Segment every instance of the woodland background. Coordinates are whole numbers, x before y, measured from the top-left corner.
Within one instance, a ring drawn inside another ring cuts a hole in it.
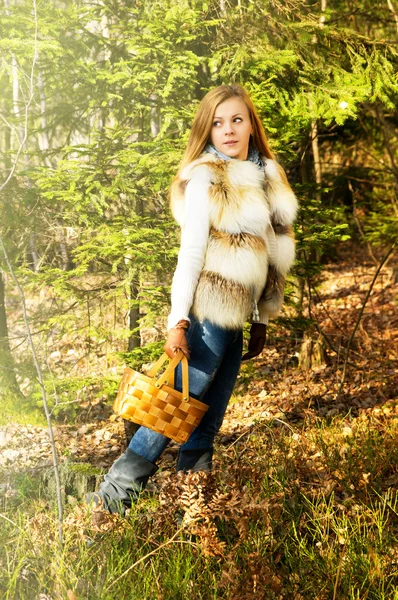
[[[398,377],[396,357],[397,310],[398,136],[398,4],[392,0],[320,0],[114,1],[3,0],[0,9],[0,435],[0,495],[3,550],[0,555],[2,589],[7,598],[115,598],[126,592],[132,598],[398,598],[396,405]],[[52,420],[59,462],[86,462],[106,469],[123,447],[123,426],[111,416],[112,401],[125,363],[139,369],[162,353],[172,277],[178,254],[179,232],[168,208],[167,192],[183,152],[197,104],[211,86],[237,81],[246,87],[255,103],[274,150],[298,196],[301,208],[296,226],[298,260],[287,284],[285,312],[269,326],[268,345],[260,358],[243,366],[219,444],[219,464],[208,490],[195,480],[175,483],[169,467],[175,457],[175,447],[165,458],[154,488],[128,521],[95,524],[91,550],[80,533],[88,527],[84,510],[67,501],[64,482],[56,503],[42,474],[52,458],[42,408]],[[170,506],[179,502],[193,514],[189,528],[197,540],[176,538]],[[61,545],[57,541],[57,528],[64,519]],[[52,533],[37,549],[44,530]]]

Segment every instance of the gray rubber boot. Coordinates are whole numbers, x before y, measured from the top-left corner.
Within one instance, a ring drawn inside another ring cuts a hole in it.
[[[116,461],[105,476],[98,492],[87,494],[85,499],[87,503],[92,502],[98,505],[102,501],[103,507],[112,513],[117,513],[124,515],[127,508],[131,508],[132,503],[137,499],[141,491],[145,488],[149,478],[157,471],[158,467],[141,456],[128,448]]]
[[[211,471],[212,465],[213,448],[209,448],[205,449],[180,450],[176,466],[176,471],[182,471],[186,472],[190,470],[194,472],[203,471]]]

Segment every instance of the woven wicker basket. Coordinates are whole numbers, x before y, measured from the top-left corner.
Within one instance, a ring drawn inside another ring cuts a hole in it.
[[[124,372],[113,407],[115,412],[123,418],[145,426],[180,443],[185,443],[208,409],[207,405],[189,396],[188,361],[184,354],[180,351],[172,361],[163,374],[156,380],[156,374],[168,357],[165,352],[146,375],[127,367]],[[174,389],[174,370],[180,361],[182,365],[182,393]]]

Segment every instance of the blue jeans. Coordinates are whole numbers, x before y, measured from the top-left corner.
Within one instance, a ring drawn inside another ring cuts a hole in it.
[[[206,320],[200,322],[190,313],[191,324],[186,336],[191,352],[189,363],[189,392],[192,397],[199,399],[210,407],[185,444],[181,445],[181,450],[213,449],[214,439],[222,424],[225,412],[237,378],[241,361],[243,341],[242,330],[234,330],[224,329]],[[130,441],[129,448],[153,463],[158,459],[169,443],[170,439],[145,427],[141,426]],[[178,365],[175,375],[175,390],[182,391],[181,365]]]

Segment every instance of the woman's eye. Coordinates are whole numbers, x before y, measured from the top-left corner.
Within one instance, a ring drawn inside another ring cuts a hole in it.
[[[240,117],[235,117],[234,120],[234,122],[241,122],[244,120]],[[213,126],[216,126],[220,124],[222,122],[218,121],[214,121],[213,124]]]

